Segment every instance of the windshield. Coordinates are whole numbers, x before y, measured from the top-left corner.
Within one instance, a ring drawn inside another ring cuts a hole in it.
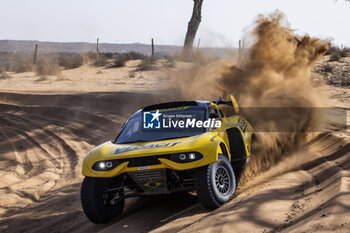
[[[138,142],[145,142],[177,138],[193,136],[206,132],[207,128],[185,127],[188,121],[189,122],[189,126],[197,120],[204,121],[207,119],[207,112],[205,107],[192,106],[180,109],[160,110],[149,112],[138,111],[131,117],[122,130],[115,141],[118,144]],[[181,121],[185,122],[182,125]]]

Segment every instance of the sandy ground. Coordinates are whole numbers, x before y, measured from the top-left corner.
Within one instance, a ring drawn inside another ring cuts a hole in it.
[[[275,167],[239,189],[232,200],[217,210],[209,212],[202,208],[193,194],[186,194],[129,199],[124,214],[110,223],[102,225],[94,225],[85,217],[80,206],[81,163],[84,155],[96,145],[114,138],[123,122],[140,107],[166,99],[167,77],[171,69],[166,68],[156,71],[134,72],[138,61],[133,61],[126,67],[118,69],[99,69],[86,66],[76,69],[63,71],[61,76],[51,76],[41,79],[32,73],[12,74],[12,79],[0,80],[0,231],[5,232],[174,232],[325,232],[333,231],[340,232],[350,232],[350,138],[348,132],[329,132],[310,136],[308,141],[291,156],[282,161]],[[328,87],[323,90],[331,96],[333,105],[350,111],[350,88]]]
[[[33,72],[19,73],[8,73],[12,78],[0,80],[0,90],[8,92],[50,93],[66,93],[89,92],[134,91],[150,91],[168,87],[169,80],[168,78],[169,74],[176,68],[168,68],[166,64],[166,60],[160,59],[153,67],[157,70],[137,71],[140,60],[135,60],[127,62],[126,66],[116,69],[98,68],[87,65],[85,65],[76,69],[64,70],[59,74],[39,77]],[[182,62],[178,62],[177,67],[185,68],[191,66],[191,63]]]

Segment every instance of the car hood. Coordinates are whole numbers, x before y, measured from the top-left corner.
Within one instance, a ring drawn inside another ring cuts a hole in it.
[[[139,157],[172,153],[184,152],[197,151],[209,142],[214,142],[213,137],[215,137],[215,133],[211,132],[207,132],[202,134],[194,136],[188,137],[148,142],[142,142],[126,144],[115,144],[111,142],[107,142],[100,145],[89,152],[86,157],[94,157],[99,160],[104,159],[117,159]]]

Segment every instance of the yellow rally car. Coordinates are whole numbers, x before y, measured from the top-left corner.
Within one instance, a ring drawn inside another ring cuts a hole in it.
[[[231,101],[224,101],[220,98],[216,101],[184,101],[164,103],[146,107],[136,112],[122,127],[121,131],[115,140],[101,144],[86,155],[83,162],[82,172],[85,177],[81,189],[81,200],[83,209],[87,217],[94,223],[105,223],[122,213],[125,199],[136,196],[165,194],[182,191],[196,191],[199,200],[206,209],[215,209],[228,201],[235,191],[238,178],[251,154],[253,141],[255,137],[251,125],[242,117],[237,114],[239,109],[235,99],[231,95]],[[223,111],[220,107],[224,106],[233,110],[232,116],[225,116]]]

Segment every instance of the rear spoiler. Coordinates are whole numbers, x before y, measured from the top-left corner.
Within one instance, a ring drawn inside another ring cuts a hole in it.
[[[239,110],[239,107],[236,100],[232,94],[231,95],[231,101],[223,101],[220,95],[216,101],[211,101],[217,105],[227,105],[233,107],[236,114],[238,114]]]

